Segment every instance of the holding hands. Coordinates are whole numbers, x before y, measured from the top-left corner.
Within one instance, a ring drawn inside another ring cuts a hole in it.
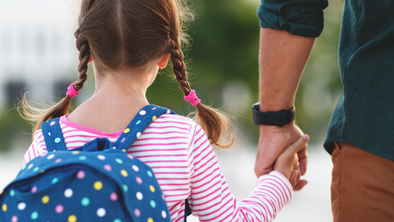
[[[307,180],[300,180],[300,176],[306,174],[307,162],[307,143],[309,140],[309,135],[304,135],[300,128],[293,122],[282,127],[262,125],[260,127],[260,137],[256,159],[255,168],[255,173],[258,177],[264,174],[267,174],[273,170],[280,172],[289,180],[295,191],[300,190],[307,184]]]
[[[294,190],[300,190],[307,184],[307,180],[300,180],[300,176],[301,176],[299,159],[297,153],[306,146],[309,139],[309,135],[302,135],[297,141],[292,144],[282,152],[275,162],[273,169],[283,174],[290,182]]]

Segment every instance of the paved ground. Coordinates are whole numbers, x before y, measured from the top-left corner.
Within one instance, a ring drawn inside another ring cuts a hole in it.
[[[311,147],[309,154],[310,159],[308,171],[305,178],[309,180],[309,184],[301,191],[295,193],[292,203],[281,212],[275,220],[275,222],[283,222],[287,221],[296,222],[327,222],[332,221],[330,206],[330,190],[331,170],[332,166],[330,156],[326,153],[322,147]],[[254,152],[252,148],[248,147],[244,147],[228,152],[219,152],[217,153],[222,170],[229,184],[232,193],[240,200],[247,196],[253,190],[256,180],[253,172],[254,156]],[[20,151],[6,154],[0,154],[0,191],[16,176],[22,164],[22,160],[24,153]],[[190,222],[199,221],[194,218],[190,218]]]

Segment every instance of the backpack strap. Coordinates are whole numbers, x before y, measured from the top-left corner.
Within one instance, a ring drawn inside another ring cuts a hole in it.
[[[139,111],[139,112],[133,119],[118,139],[114,144],[114,149],[127,150],[142,133],[156,118],[163,114],[174,114],[176,113],[166,108],[153,105],[147,105]]]
[[[185,207],[184,218],[184,222],[187,222],[187,217],[192,214],[192,212],[188,202],[188,199],[186,199],[185,202]]]
[[[47,121],[43,122],[41,125],[42,131],[44,138],[46,146],[48,152],[64,150],[67,150],[62,131],[60,126],[59,119],[60,118],[54,118],[54,119]]]

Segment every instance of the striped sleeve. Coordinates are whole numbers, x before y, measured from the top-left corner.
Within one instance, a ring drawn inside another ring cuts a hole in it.
[[[278,172],[272,172],[268,175],[264,175],[259,178],[255,189],[248,197],[238,203],[235,198],[230,192],[228,185],[219,167],[217,159],[206,135],[200,126],[196,125],[195,130],[195,135],[193,143],[194,148],[192,152],[192,161],[194,172],[191,179],[191,189],[190,204],[193,214],[199,217],[201,222],[206,221],[272,221],[280,210],[292,200],[292,188],[289,182],[283,175]]]
[[[24,160],[23,161],[25,165],[33,159],[40,155],[46,154],[47,152],[47,151],[44,138],[42,132],[41,128],[40,130],[37,130],[34,134],[34,139],[32,143],[28,149],[24,156]]]

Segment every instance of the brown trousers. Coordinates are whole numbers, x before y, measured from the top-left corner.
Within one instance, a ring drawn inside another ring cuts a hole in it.
[[[379,156],[367,152],[347,143],[338,143],[332,154],[332,161],[334,165],[332,173],[331,198],[333,216],[334,222],[379,222],[394,221],[394,162]]]

